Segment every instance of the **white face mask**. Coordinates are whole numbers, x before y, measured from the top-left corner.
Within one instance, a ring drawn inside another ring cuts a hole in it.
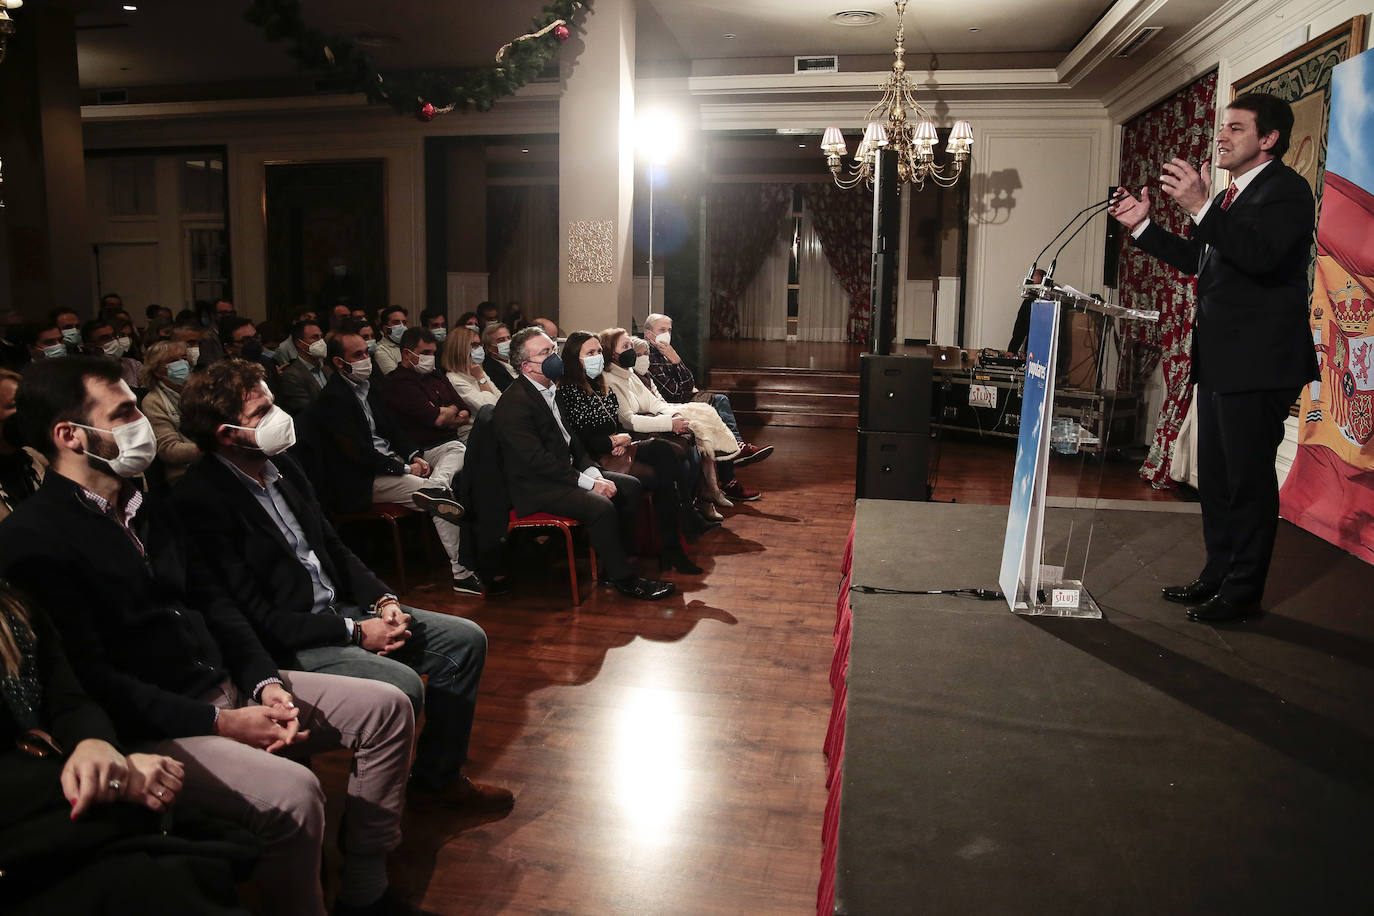
[[[61,335],[64,342],[71,345],[80,345],[82,342],[82,337],[80,329],[74,327],[61,330]]]
[[[255,428],[224,424],[229,428],[247,430],[253,434],[255,446],[244,446],[250,448],[255,448],[268,456],[278,455],[294,445],[296,441],[294,422],[290,414],[274,404]]]
[[[657,336],[654,340],[655,343],[666,345],[670,344],[671,338],[671,330],[665,331]]]
[[[367,353],[370,355],[375,353],[377,345],[377,340],[369,338],[365,340]]]
[[[436,359],[434,354],[428,354],[424,355],[417,355],[417,362],[415,368],[416,371],[423,375],[428,374],[434,371]]]
[[[506,340],[497,344],[497,351],[500,358],[505,361],[509,361],[510,351],[510,341]]]
[[[66,357],[68,353],[65,343],[57,343],[50,346],[42,348],[42,354],[45,359],[59,358]]]
[[[124,349],[120,343],[120,339],[114,338],[101,345],[103,353],[108,357],[116,359],[122,356]]]
[[[437,342],[441,343],[446,339],[447,329],[443,327],[432,328],[432,334]]]
[[[310,343],[307,349],[308,355],[316,359],[323,359],[327,354],[327,342],[322,338]]]
[[[360,382],[368,380],[372,372],[373,364],[370,358],[366,358],[353,362],[348,363],[351,371],[349,376],[354,380]]]
[[[637,356],[634,367],[636,373],[642,375],[647,374],[649,367],[649,356],[646,354]]]
[[[473,365],[480,365],[484,362],[485,356],[485,348],[479,346],[471,351],[471,361]]]
[[[114,438],[119,453],[114,459],[108,459],[93,453],[88,446],[86,453],[88,460],[101,462],[119,477],[136,477],[144,473],[156,456],[156,438],[150,422],[146,416],[141,416],[138,420],[110,429],[106,429],[75,423],[70,424],[90,431],[107,433]]]
[[[191,366],[195,367],[199,360],[200,356],[200,348],[197,346],[189,346],[187,349],[187,359]]]
[[[584,357],[582,359],[585,375],[590,379],[594,379],[600,376],[604,369],[604,358],[602,354],[597,354],[592,356]]]

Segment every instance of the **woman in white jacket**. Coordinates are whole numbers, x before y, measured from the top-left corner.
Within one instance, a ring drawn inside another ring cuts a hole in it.
[[[482,345],[479,335],[467,327],[459,326],[452,330],[447,336],[444,348],[444,364],[447,368],[446,377],[474,418],[483,405],[495,404],[500,395],[500,391],[487,375],[484,369],[486,350]]]
[[[610,355],[605,373],[606,382],[616,394],[619,411],[618,419],[623,428],[639,433],[693,433],[702,464],[702,512],[708,518],[720,521],[720,514],[712,507],[729,507],[734,504],[720,491],[715,468],[718,449],[724,449],[719,456],[727,458],[739,448],[728,428],[712,412],[719,431],[703,418],[691,417],[683,409],[693,405],[670,404],[664,401],[633,372],[635,353],[629,336],[623,328],[609,328],[599,335],[603,352]]]

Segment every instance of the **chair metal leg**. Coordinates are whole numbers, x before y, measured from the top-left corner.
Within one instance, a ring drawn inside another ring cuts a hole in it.
[[[576,567],[576,562],[573,537],[571,529],[568,525],[558,525],[564,534],[566,546],[569,568],[570,581],[574,606],[580,606],[580,592]]]

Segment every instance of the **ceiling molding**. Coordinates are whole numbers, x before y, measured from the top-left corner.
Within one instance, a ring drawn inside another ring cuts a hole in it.
[[[1077,86],[1112,55],[1125,37],[1135,34],[1158,11],[1168,5],[1168,0],[1118,0],[1079,43],[1065,57],[1056,69],[1059,80],[1070,86]]]
[[[812,74],[762,74],[698,77],[687,77],[687,91],[694,96],[860,93],[874,94],[878,86],[891,75],[891,71]],[[908,75],[919,89],[942,92],[1043,90],[1063,87],[1056,71],[1049,68],[988,70],[943,70],[932,72],[908,71]]]
[[[825,126],[834,125],[846,129],[860,129],[867,122],[870,104],[836,101],[830,104],[803,101],[774,103],[742,102],[704,103],[700,106],[700,123],[702,131],[770,131],[782,128],[807,130],[819,135]],[[1010,102],[1003,99],[961,101],[954,116],[935,112],[934,121],[943,126],[950,126],[956,116],[974,121],[976,130],[978,119],[1023,119],[1037,121],[1055,121],[1074,120],[1103,121],[1108,113],[1097,100],[1055,100]]]

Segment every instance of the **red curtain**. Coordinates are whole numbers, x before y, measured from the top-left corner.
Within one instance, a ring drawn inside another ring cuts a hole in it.
[[[861,187],[844,191],[831,183],[808,185],[805,190],[806,206],[812,213],[815,228],[828,262],[851,299],[847,327],[847,340],[851,343],[868,344],[872,259],[873,197],[871,189]]]
[[[1190,357],[1196,298],[1195,281],[1133,247],[1128,233],[1123,233],[1119,277],[1120,301],[1125,307],[1160,310],[1159,323],[1136,322],[1128,332],[1138,342],[1133,370],[1139,380],[1151,374],[1156,364],[1162,364],[1166,392],[1147,459],[1140,469],[1140,475],[1159,488],[1173,486],[1168,476],[1172,447],[1191,400]],[[1187,237],[1192,219],[1158,188],[1161,164],[1176,156],[1199,166],[1212,157],[1211,135],[1215,119],[1217,72],[1213,71],[1123,125],[1120,183],[1138,195],[1142,186],[1150,188],[1152,201],[1151,220],[1170,231]]]
[[[780,223],[791,207],[793,188],[792,184],[716,184],[708,193],[707,220],[710,242],[711,288],[711,339],[737,339],[739,335],[738,299],[760,269],[779,230]]]

